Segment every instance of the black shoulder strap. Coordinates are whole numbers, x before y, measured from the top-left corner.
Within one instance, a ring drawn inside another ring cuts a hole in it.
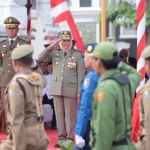
[[[120,84],[123,85],[131,83],[129,81],[129,80],[128,76],[125,74],[121,74],[120,76],[116,76],[108,77],[102,80],[103,81],[104,80],[111,79],[116,81]]]
[[[16,80],[20,87],[24,95],[24,98],[26,98],[26,92],[24,87],[22,83],[17,79],[18,80]]]

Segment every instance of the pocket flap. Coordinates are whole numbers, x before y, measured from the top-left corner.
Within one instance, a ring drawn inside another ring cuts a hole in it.
[[[35,146],[36,144],[36,139],[32,137],[28,137],[28,135],[26,139],[27,145],[31,145]]]
[[[7,50],[8,49],[4,48],[0,51],[3,53],[7,53]]]
[[[71,83],[77,83],[77,78],[72,78],[68,79],[68,82]]]
[[[57,77],[53,77],[52,76],[51,81],[56,81],[57,79]]]

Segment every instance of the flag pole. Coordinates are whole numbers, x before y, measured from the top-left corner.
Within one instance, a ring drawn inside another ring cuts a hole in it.
[[[106,41],[106,0],[101,0],[101,41]]]
[[[131,137],[131,138],[134,142],[138,142],[137,135],[140,136],[140,125],[139,108],[139,102],[140,92],[145,83],[145,75],[144,64],[144,60],[141,56],[142,51],[143,51],[146,46],[146,28],[145,30],[146,22],[146,0],[137,0],[136,3],[137,9],[136,11],[137,17],[136,21],[137,20],[137,53],[137,70],[142,76],[141,82],[136,91],[136,99],[134,101],[133,113],[132,120],[132,127],[133,131]]]
[[[27,4],[25,5],[27,9],[27,40],[30,45],[31,43],[31,9],[32,5],[31,0],[27,0]]]

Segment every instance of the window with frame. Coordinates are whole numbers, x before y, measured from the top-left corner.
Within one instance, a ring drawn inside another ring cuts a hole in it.
[[[92,1],[90,0],[80,0],[80,7],[91,7],[92,5]]]

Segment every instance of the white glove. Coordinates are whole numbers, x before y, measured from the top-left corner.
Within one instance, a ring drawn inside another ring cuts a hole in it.
[[[76,135],[75,134],[76,145],[81,148],[83,148],[85,145],[85,139],[84,141],[83,137]]]
[[[33,64],[32,62],[31,68],[37,67],[38,65],[36,60],[34,58],[33,60]]]

